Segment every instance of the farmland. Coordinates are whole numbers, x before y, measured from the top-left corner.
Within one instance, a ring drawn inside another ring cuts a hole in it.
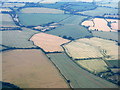
[[[42,33],[37,33],[39,34],[35,34],[33,37],[32,36],[30,40],[33,41],[35,45],[40,47],[46,52],[59,52],[64,51],[60,45],[63,45],[61,44],[66,43],[70,41],[66,39],[63,39],[63,38],[48,34]]]
[[[108,32],[112,31],[117,32],[118,28],[118,20],[110,19],[104,19],[98,18],[94,18],[94,19],[86,21],[83,22],[82,25],[89,27],[89,30],[102,31],[108,31]],[[101,23],[101,24],[100,25],[100,23]],[[110,23],[110,24],[109,25],[109,23]]]
[[[101,72],[105,72],[108,71],[107,67],[108,67],[106,63],[101,59],[94,59],[90,60],[82,60],[76,61],[76,62],[86,69],[95,74],[97,74]]]
[[[83,16],[79,16],[76,15],[72,16],[58,23],[63,24],[63,26],[61,26],[53,30],[46,32],[46,33],[59,36],[61,37],[65,36],[68,37],[72,37],[74,39],[83,38],[87,36],[92,36],[92,34],[87,30],[88,29],[80,25],[83,19],[87,18]]]
[[[64,11],[56,9],[44,8],[35,7],[33,8],[25,8],[20,10],[21,13],[45,13],[58,14],[63,14],[64,12]]]
[[[75,41],[70,42],[70,43],[63,46],[64,47],[66,51],[69,56],[75,59],[84,59],[89,58],[87,59],[92,58],[99,58],[103,57],[108,60],[118,59],[118,48],[117,44],[116,46],[117,42],[103,39],[97,38],[93,37],[95,38],[92,38],[88,39],[90,38],[79,39]],[[77,53],[74,53],[75,52]]]
[[[5,3],[1,6],[4,7],[22,7],[26,4],[24,3]]]
[[[0,12],[0,17],[2,17],[2,19],[0,19],[0,27],[19,27],[17,26],[16,26],[12,19],[12,17],[8,14],[1,14]]]
[[[59,73],[49,60],[43,53],[42,51],[38,50],[14,50],[12,51],[4,52],[2,56],[3,58],[3,80],[4,82],[8,82],[13,83],[21,87],[22,88],[58,88],[62,87],[64,88],[68,88],[68,86],[64,80],[63,80],[62,76],[59,75]]]
[[[26,26],[34,26],[46,24],[53,22],[58,22],[68,17],[69,17],[69,15],[59,14],[54,14],[40,13],[20,13],[18,14],[19,16],[20,23]]]
[[[98,37],[105,39],[113,40],[118,41],[118,32],[108,32],[96,31],[92,31],[93,36]]]
[[[47,55],[55,65],[59,68],[60,72],[64,75],[65,78],[66,76],[66,79],[71,81],[70,84],[72,87],[77,88],[109,88],[107,87],[111,88],[116,87],[115,85],[105,80],[95,76],[84,70],[74,63],[67,55],[63,53],[64,54],[60,53],[62,54],[47,54]]]
[[[30,29],[23,28],[23,31],[15,31],[17,30],[9,31],[0,31],[1,34],[0,35],[3,35],[1,36],[2,38],[2,42],[0,44],[7,46],[11,48],[36,48],[35,44],[34,46],[33,43],[34,42],[30,41],[29,40],[33,34],[37,33],[37,31],[34,31]]]
[[[78,13],[90,16],[103,16],[105,14],[109,14],[113,15],[114,14],[118,14],[118,9],[111,8],[101,7],[97,7],[96,9],[82,12],[78,12]]]

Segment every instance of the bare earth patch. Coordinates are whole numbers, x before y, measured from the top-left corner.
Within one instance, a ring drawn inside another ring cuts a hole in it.
[[[64,44],[65,43],[69,42],[69,40],[64,39],[60,37],[48,34],[44,33],[38,33],[40,34],[35,34],[30,40],[34,42],[35,45],[41,47],[44,51],[49,52],[59,52],[64,51],[60,45]]]
[[[35,7],[33,8],[25,8],[20,11],[23,13],[46,13],[59,14],[61,13],[62,15],[64,12],[64,11],[56,9],[44,8]]]
[[[22,88],[68,88],[67,84],[65,82],[59,74],[59,73],[55,67],[52,64],[43,52],[39,50],[12,50],[14,51],[3,52],[3,56],[2,54],[3,60],[2,66],[3,64],[3,81],[12,83]]]

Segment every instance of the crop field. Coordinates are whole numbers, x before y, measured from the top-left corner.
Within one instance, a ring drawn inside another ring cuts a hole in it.
[[[66,79],[71,81],[70,84],[73,88],[104,88],[117,87],[117,86],[109,82],[94,75],[86,71],[81,68],[70,59],[67,55],[63,53],[64,54],[47,54],[47,56],[51,58],[49,59],[58,67],[60,71],[64,76],[65,78],[66,76]]]
[[[120,60],[106,60],[106,64],[107,63],[109,67],[114,67],[112,68],[120,67]]]
[[[0,8],[0,12],[5,11],[13,11],[11,9],[7,8]]]
[[[16,26],[12,19],[12,17],[8,14],[1,14],[0,12],[0,17],[2,17],[2,19],[0,19],[0,27],[19,27],[17,26]]]
[[[102,72],[108,71],[107,67],[108,67],[106,63],[101,59],[94,59],[90,60],[81,60],[75,61],[82,66],[84,68],[90,71],[91,72],[96,74]]]
[[[3,52],[2,56],[3,60],[2,58],[3,64],[2,62],[3,68],[3,74],[2,72],[3,81],[6,82],[14,83],[16,85],[21,87],[22,88],[59,88],[63,87],[64,88],[68,88],[68,86],[67,84],[57,70],[52,64],[43,52],[39,50],[29,50],[25,49],[27,50],[16,50],[5,52]]]
[[[118,32],[108,32],[96,31],[92,31],[93,36],[98,37],[105,39],[108,39],[111,40],[109,39],[114,40],[118,41]]]
[[[0,37],[2,37],[2,42],[0,44],[3,45],[13,48],[34,48],[37,46],[33,45],[33,42],[28,40],[32,37],[31,36],[33,35],[38,32],[36,31],[34,31],[30,29],[23,28],[23,31],[14,31],[16,30],[10,31],[0,31],[1,34],[0,35],[3,35],[1,36]]]
[[[92,38],[88,39],[90,38],[79,39],[75,41],[70,42],[69,44],[63,45],[64,48],[68,55],[74,59],[84,59],[89,58],[87,59],[92,58],[98,58],[103,57],[107,60],[119,59],[118,58],[118,47],[117,42],[103,39],[97,38],[93,37],[95,38]]]
[[[94,3],[89,3],[79,2],[75,3],[77,2],[71,2],[67,5],[66,10],[71,11],[78,11],[76,12],[80,11],[79,12],[81,11],[92,10],[98,7],[96,6],[98,5],[92,4]]]
[[[43,49],[44,51],[49,52],[59,52],[64,51],[60,45],[64,44],[65,43],[69,42],[69,40],[61,38],[61,37],[56,36],[48,34],[42,33],[37,33],[39,34],[35,34],[33,37],[32,36],[30,40],[34,42],[35,45]]]
[[[101,7],[97,7],[96,9],[82,12],[78,12],[78,13],[90,16],[103,16],[103,15],[108,13],[109,15],[109,13],[113,15],[114,14],[118,14],[118,9],[111,8]]]
[[[60,24],[62,24],[64,25],[57,28],[47,32],[46,33],[59,36],[62,37],[64,36],[71,37],[74,39],[84,38],[84,37],[88,36],[92,36],[92,34],[87,30],[88,29],[79,24],[83,21],[82,20],[86,18],[87,17],[81,16],[73,15],[75,16],[72,16],[60,22]]]
[[[55,14],[41,13],[21,13],[17,15],[19,15],[19,17],[20,23],[26,26],[34,26],[46,24],[53,22],[58,22],[68,17],[69,17],[69,15],[59,14]]]
[[[58,14],[63,14],[64,12],[64,11],[56,9],[44,8],[34,7],[32,8],[27,8],[21,9],[21,13],[45,13]]]
[[[85,21],[82,23],[82,25],[87,26],[89,27],[89,30],[95,30],[95,31],[108,31],[109,33],[110,31],[117,32],[118,29],[118,20],[114,20],[114,19],[101,19],[101,18],[95,18],[91,20],[87,20],[87,21]],[[101,23],[101,24],[100,24]],[[110,24],[109,23],[110,23]],[[109,25],[108,25],[109,24]]]
[[[26,4],[24,3],[5,3],[1,6],[4,7],[22,7]]]

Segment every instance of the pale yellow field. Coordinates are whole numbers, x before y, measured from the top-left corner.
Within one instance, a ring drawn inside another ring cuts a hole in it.
[[[107,40],[99,38],[93,37],[95,38],[89,38],[91,39],[86,38],[82,39],[79,39],[70,43],[66,45],[64,45],[64,47],[68,54],[75,59],[90,58],[105,57],[105,59],[110,60],[114,60],[118,59],[118,46],[116,42],[114,41]],[[106,58],[106,56],[111,56],[108,58]]]
[[[109,67],[107,65],[103,60],[99,59],[94,59],[96,60],[93,59],[91,60],[82,60],[76,61],[76,62],[86,69],[90,71],[91,72],[92,72],[96,74],[100,72],[108,71],[107,67]]]
[[[2,58],[2,68],[3,66],[2,73],[2,78],[4,82],[9,82],[18,86],[22,88],[68,88],[68,86],[66,82],[65,82],[63,78],[58,71],[46,56],[41,50],[32,50],[28,49],[30,50],[15,50],[4,52],[3,51]]]
[[[20,11],[23,13],[46,13],[59,14],[64,13],[64,11],[56,9],[44,8],[35,7],[33,8],[25,8]]]
[[[61,51],[59,52],[64,51],[62,47],[59,45],[63,45],[61,44],[69,42],[69,40],[64,39],[60,37],[48,34],[44,33],[40,33],[36,34],[29,40],[33,41],[35,45],[43,49],[44,51],[48,52],[52,52]]]
[[[118,29],[118,20],[110,19],[105,19],[97,18],[93,18],[95,19],[85,21],[81,24],[84,26],[89,26],[89,30],[93,30],[104,31],[112,31],[116,32]],[[113,22],[109,25],[111,25],[111,27],[108,26],[108,22]]]

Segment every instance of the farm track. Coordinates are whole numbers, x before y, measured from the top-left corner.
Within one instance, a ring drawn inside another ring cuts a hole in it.
[[[60,54],[47,54],[47,55],[54,64],[58,67],[60,71],[64,76],[65,77],[72,82],[70,82],[71,87],[76,88],[116,88],[118,87],[114,84],[112,84],[112,83],[100,78],[100,77],[95,76],[92,74],[84,70],[75,63],[68,57],[66,57],[68,56],[64,53]]]

